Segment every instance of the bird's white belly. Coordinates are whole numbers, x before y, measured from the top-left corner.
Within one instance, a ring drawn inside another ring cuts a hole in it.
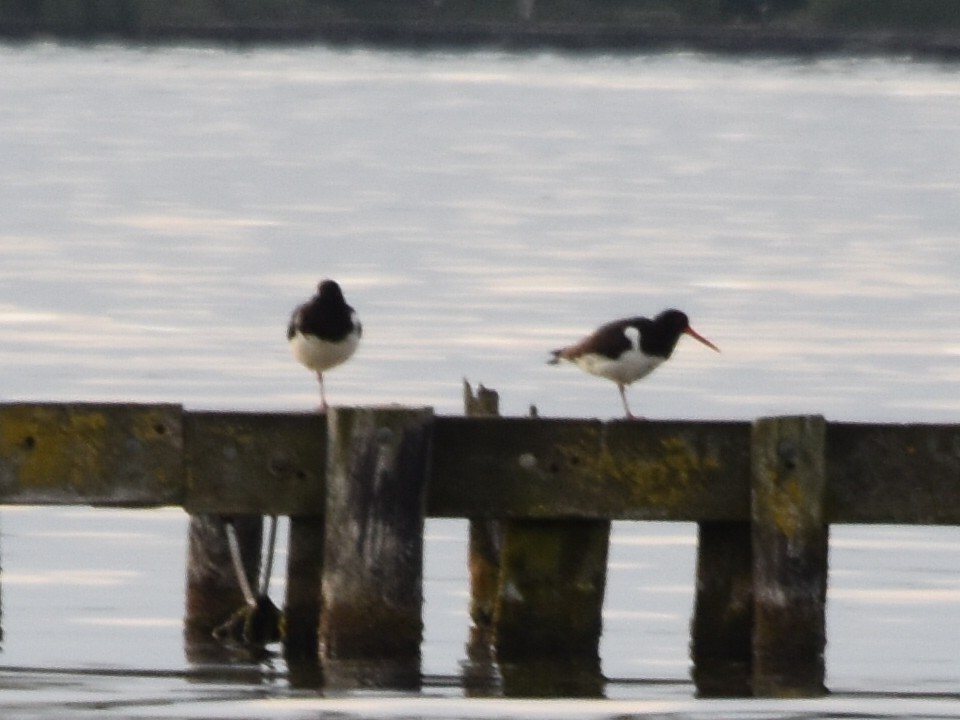
[[[663,362],[664,358],[645,355],[637,351],[631,351],[624,352],[618,359],[611,359],[602,355],[588,353],[576,358],[575,363],[583,370],[591,374],[605,378],[620,384],[627,385],[646,376]]]
[[[350,334],[342,340],[337,342],[326,341],[316,337],[304,335],[298,331],[290,340],[291,351],[296,360],[308,368],[317,372],[323,372],[343,363],[353,355],[359,343],[359,336],[355,333]]]

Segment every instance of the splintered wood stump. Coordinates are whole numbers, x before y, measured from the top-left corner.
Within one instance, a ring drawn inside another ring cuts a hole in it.
[[[489,644],[488,634],[492,623],[496,603],[500,569],[500,554],[503,536],[503,523],[495,519],[471,519],[469,523],[468,549],[470,578],[470,615],[478,645]],[[475,395],[469,383],[464,380],[464,410],[467,417],[497,417],[499,413],[499,396],[497,392],[479,385]]]
[[[825,604],[827,583],[828,529],[824,507],[826,481],[825,460],[825,420],[820,416],[759,419],[754,423],[752,447],[752,499],[755,624],[754,628],[753,689],[756,696],[791,697],[820,695],[825,693]]]
[[[320,627],[320,652],[328,685],[372,684],[414,688],[419,685],[422,631],[423,534],[425,509],[425,486],[432,414],[432,409],[400,409],[334,408],[329,411],[328,428],[326,531],[322,586],[323,609]]]

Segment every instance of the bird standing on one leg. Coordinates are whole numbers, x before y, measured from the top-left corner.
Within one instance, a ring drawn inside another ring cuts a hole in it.
[[[678,310],[667,309],[651,320],[642,316],[617,320],[603,325],[576,344],[553,351],[553,358],[548,362],[555,365],[562,359],[572,362],[586,372],[608,379],[616,383],[627,418],[634,418],[627,401],[625,390],[627,386],[649,374],[670,357],[681,335],[686,334],[719,353],[719,348],[691,328],[687,315]]]
[[[316,373],[320,387],[321,402],[320,411],[325,413],[327,406],[324,389],[324,372],[343,363],[355,353],[361,337],[362,327],[357,314],[351,306],[346,303],[341,288],[335,281],[327,279],[319,283],[317,293],[308,301],[299,306],[293,311],[288,325],[287,336],[292,353],[299,362]]]

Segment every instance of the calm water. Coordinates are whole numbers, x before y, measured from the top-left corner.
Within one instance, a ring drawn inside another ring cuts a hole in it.
[[[671,362],[631,392],[634,409],[650,417],[735,418],[814,411],[835,420],[955,422],[960,415],[960,242],[960,85],[957,67],[883,60],[720,60],[692,55],[605,56],[410,54],[306,49],[235,52],[193,48],[149,51],[35,45],[0,48],[0,392],[2,400],[116,400],[180,402],[190,408],[309,410],[317,403],[315,382],[289,358],[283,335],[288,312],[324,276],[337,277],[365,323],[365,342],[355,359],[328,378],[330,402],[429,404],[442,413],[459,413],[462,377],[499,389],[504,413],[612,417],[621,412],[614,387],[571,369],[545,366],[547,352],[610,318],[680,306],[724,354],[683,342]],[[960,694],[960,531],[952,529],[835,528],[832,545],[827,684],[840,695],[808,704],[694,701],[686,657],[693,588],[694,531],[687,525],[617,525],[601,652],[610,700],[551,703],[464,699],[456,683],[467,633],[463,523],[429,523],[424,671],[437,681],[420,696],[301,697],[287,689],[279,662],[261,683],[203,684],[187,678],[180,633],[186,519],[177,511],[125,512],[83,509],[5,509],[0,513],[4,638],[0,655],[0,703],[6,717],[334,717],[719,717],[960,716],[960,701],[912,693]]]

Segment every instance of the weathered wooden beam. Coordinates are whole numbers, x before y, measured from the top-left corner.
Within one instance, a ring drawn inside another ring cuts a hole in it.
[[[575,517],[600,519],[745,520],[749,518],[749,423],[665,422],[615,422],[604,425],[598,421],[509,418],[436,418],[432,475],[428,498],[428,512],[431,516],[515,518]]]
[[[606,424],[603,439],[603,455],[598,472],[602,486],[602,501],[610,518],[638,520],[719,521],[745,520],[749,517],[750,439],[750,423],[737,422],[665,421],[651,422],[617,421]]]
[[[146,405],[79,403],[15,403],[0,405],[0,504],[81,504],[135,506],[177,505],[183,502],[183,458],[182,411],[179,405]]]
[[[187,488],[184,506],[191,513],[213,512],[227,514],[294,515],[299,516],[322,515],[325,501],[324,486],[326,448],[326,420],[321,414],[239,413],[195,412],[184,416],[185,460]]]
[[[825,606],[827,585],[828,531],[824,507],[826,480],[825,457],[825,421],[819,416],[761,418],[754,423],[752,455],[753,587],[754,610],[753,691],[756,696],[797,697],[825,694]]]
[[[254,513],[311,516],[323,495],[324,418],[315,414],[183,412],[179,405],[88,403],[13,403],[0,405],[0,504],[85,504],[131,506],[183,505],[195,513]],[[429,516],[487,518],[575,517],[601,519],[656,519],[711,522],[742,521],[749,519],[749,423],[733,422],[610,422],[559,419],[438,417],[434,419],[435,453],[427,500]],[[960,524],[960,425],[908,425],[829,423],[827,431],[827,522]]]
[[[429,456],[432,410],[393,408],[337,408],[328,411],[326,533],[322,585],[323,609],[320,626],[320,653],[327,684],[352,686],[370,684],[398,687],[419,687],[422,636],[424,495]]]
[[[829,423],[826,428],[827,505],[828,520],[832,523],[877,523],[960,524],[960,425],[883,424]]]
[[[597,480],[594,470],[599,457],[602,424],[598,421],[510,418],[445,418],[435,420],[431,479],[428,498],[428,513],[432,516],[509,518],[514,517],[549,517],[564,514],[583,517],[593,512],[588,499]]]

